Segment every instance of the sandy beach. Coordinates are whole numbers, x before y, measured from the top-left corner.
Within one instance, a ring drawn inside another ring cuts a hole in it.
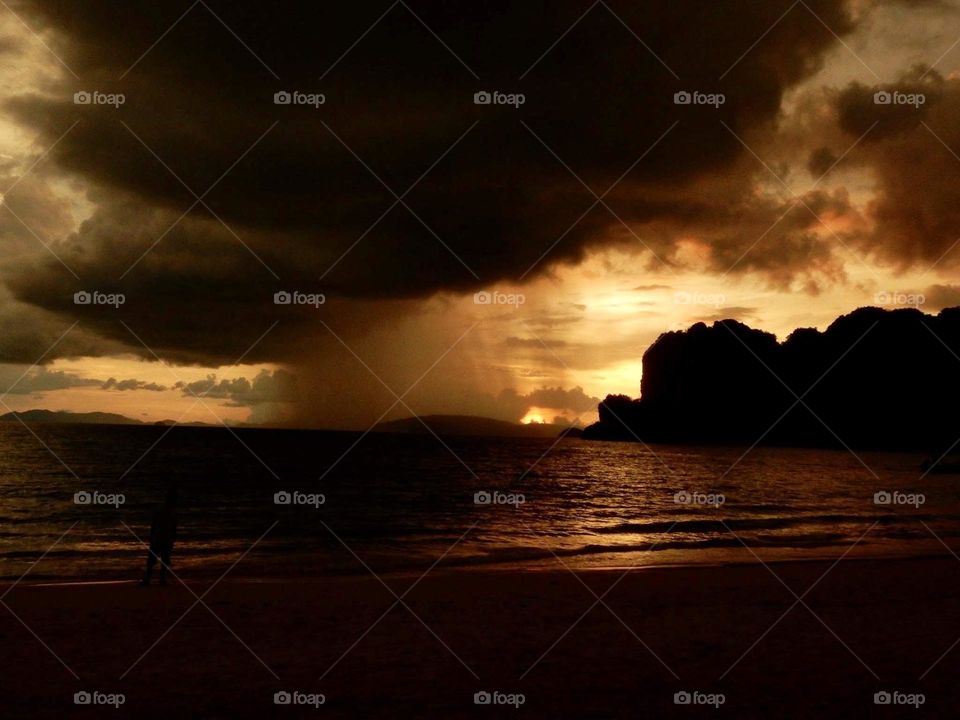
[[[950,557],[909,560],[855,560],[733,565],[571,573],[559,566],[556,572],[433,571],[404,596],[416,577],[387,577],[386,582],[403,604],[375,577],[260,581],[239,576],[143,589],[132,582],[77,584],[17,584],[3,599],[12,612],[0,608],[1,672],[10,705],[21,715],[42,718],[114,716],[161,717],[365,716],[458,717],[522,714],[535,717],[677,717],[714,712],[737,717],[894,716],[954,717],[960,691],[954,679],[960,666],[960,648],[949,651],[960,636],[960,560]],[[924,695],[919,713],[913,706],[875,707],[874,693],[883,692]],[[75,692],[101,693],[94,702],[110,702],[112,693],[124,695],[120,708],[74,705]],[[723,701],[719,708],[676,705],[673,696],[686,690],[696,702]],[[484,690],[510,705],[475,706],[474,695]],[[276,707],[273,694],[290,691],[294,704]]]

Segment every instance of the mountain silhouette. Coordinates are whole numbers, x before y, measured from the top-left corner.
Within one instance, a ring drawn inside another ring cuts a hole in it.
[[[732,320],[696,324],[685,331],[665,333],[644,353],[640,400],[613,394],[599,404],[599,421],[585,429],[583,438],[653,442],[752,444],[945,451],[960,437],[960,308],[943,309],[936,317],[914,309],[885,310],[868,306],[838,318],[823,332],[810,328],[797,329],[781,344],[773,335]]]
[[[107,424],[140,425],[141,421],[118,414],[106,412],[82,412],[78,413],[66,411],[52,411],[44,409],[30,409],[32,410],[10,412],[0,415],[0,422],[16,422],[20,420],[27,423],[80,424]]]
[[[22,422],[28,424],[68,424],[121,425],[144,425],[192,427],[217,427],[206,423],[194,421],[190,422],[185,422],[170,420],[164,420],[148,423],[119,414],[99,411],[87,412],[55,411],[44,409],[31,409],[23,411],[13,411],[0,415],[0,422]],[[244,423],[239,423],[231,427],[245,427],[250,425]]]

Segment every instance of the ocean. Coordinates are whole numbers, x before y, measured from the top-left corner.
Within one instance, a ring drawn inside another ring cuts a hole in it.
[[[314,431],[141,426],[53,425],[0,424],[0,573],[3,577],[111,579],[135,578],[141,575],[151,514],[172,482],[178,487],[179,534],[173,557],[174,571],[189,576],[218,576],[236,563],[230,576],[258,578],[403,572],[420,573],[432,566],[525,570],[766,561],[787,559],[944,554],[960,534],[960,476],[921,476],[919,455],[799,449],[689,447],[560,440],[460,437]]]

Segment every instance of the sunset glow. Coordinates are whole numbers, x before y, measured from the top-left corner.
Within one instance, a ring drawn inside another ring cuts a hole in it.
[[[960,572],[960,0],[461,0],[0,0],[0,663],[2,719],[57,720],[70,717],[203,718],[662,718],[955,717],[960,703]]]
[[[857,3],[844,45],[817,36],[807,59],[772,56],[764,42],[745,55],[724,83],[726,102],[709,113],[671,105],[612,144],[631,146],[618,161],[583,153],[584,138],[567,138],[545,118],[529,116],[518,151],[536,153],[543,199],[569,193],[558,206],[525,209],[540,218],[521,242],[523,262],[506,245],[483,273],[463,226],[445,229],[414,208],[423,223],[411,243],[428,245],[450,272],[403,285],[400,260],[387,257],[404,242],[385,238],[398,231],[393,215],[358,242],[376,215],[327,222],[335,213],[294,220],[311,206],[299,203],[300,186],[287,186],[282,202],[260,192],[238,203],[214,192],[217,219],[194,212],[182,217],[179,182],[154,161],[154,154],[179,175],[196,149],[197,127],[164,136],[145,109],[148,95],[184,107],[195,101],[172,87],[158,65],[163,48],[135,70],[143,96],[108,110],[62,101],[85,89],[70,72],[74,63],[97,74],[100,60],[89,61],[63,17],[46,16],[39,2],[31,21],[51,24],[44,37],[68,56],[52,53],[10,12],[0,14],[0,28],[15,59],[0,70],[13,102],[0,119],[0,166],[7,175],[0,224],[9,262],[1,322],[10,346],[0,376],[9,386],[36,361],[56,378],[27,372],[6,400],[10,409],[102,410],[156,420],[250,422],[364,429],[386,411],[389,420],[415,413],[472,414],[519,422],[550,422],[557,416],[594,420],[596,403],[608,393],[639,394],[642,355],[662,332],[729,317],[784,337],[796,327],[825,327],[834,317],[884,297],[924,297],[924,309],[934,312],[957,299],[955,224],[937,221],[915,238],[911,217],[929,217],[934,208],[955,207],[937,179],[955,176],[958,165],[949,148],[960,148],[952,107],[960,92],[960,56],[934,3],[915,11],[924,21],[908,24],[898,3]],[[232,115],[229,149],[211,146],[209,164],[228,166],[275,121],[283,121],[263,140],[273,153],[298,131],[297,151],[343,174],[344,147],[327,132],[271,105]],[[912,111],[924,122],[897,126],[900,137],[888,139],[889,109],[864,106],[867,119],[850,115],[851,103],[900,86],[924,88],[930,100]],[[778,63],[805,69],[768,72],[768,77],[797,77],[766,99],[764,120],[736,109],[753,100],[738,83]],[[691,122],[722,152],[701,168],[699,158],[686,159],[683,183],[657,165],[692,141]],[[588,210],[591,196],[550,153],[597,186],[614,181],[676,119],[679,123],[633,171],[622,178],[602,205]],[[393,126],[359,121],[357,138],[339,137],[361,158],[366,147],[403,147]],[[128,302],[108,314],[71,304],[75,291],[122,289]],[[270,297],[283,289],[326,298],[312,310],[271,304]],[[162,316],[157,288],[193,288],[179,310]],[[200,404],[182,387],[212,377],[224,388]],[[470,132],[450,163],[484,165]],[[143,163],[151,164],[151,186],[131,191],[124,182]],[[894,148],[909,146],[914,154],[906,168],[893,167]],[[349,167],[349,182],[366,187],[370,174],[358,163]],[[381,202],[375,196],[333,202],[340,209]],[[124,148],[107,156],[96,149],[104,136]],[[224,183],[253,182],[242,163]],[[496,222],[507,237],[521,218],[506,215]],[[458,133],[429,140],[438,155]],[[487,186],[482,181],[457,193],[466,199]],[[210,76],[210,98],[229,104]],[[673,95],[662,67],[652,78]],[[404,407],[391,395],[413,385]],[[284,219],[282,228],[263,225],[263,216]],[[928,200],[907,190],[929,186]],[[258,391],[238,392],[259,378]],[[534,405],[549,396],[559,407]],[[503,132],[490,118],[479,125]],[[112,376],[123,391],[105,386]]]

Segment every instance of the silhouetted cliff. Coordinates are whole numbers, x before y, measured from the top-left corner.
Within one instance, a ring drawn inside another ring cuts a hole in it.
[[[781,344],[774,336],[729,319],[709,326],[699,322],[686,331],[665,333],[644,353],[640,400],[621,396],[608,396],[599,406],[600,421],[584,430],[583,438],[667,442],[763,444],[930,450],[951,445],[960,435],[960,308],[945,309],[935,317],[913,309],[886,310],[863,307],[834,321],[824,332],[798,328]]]

